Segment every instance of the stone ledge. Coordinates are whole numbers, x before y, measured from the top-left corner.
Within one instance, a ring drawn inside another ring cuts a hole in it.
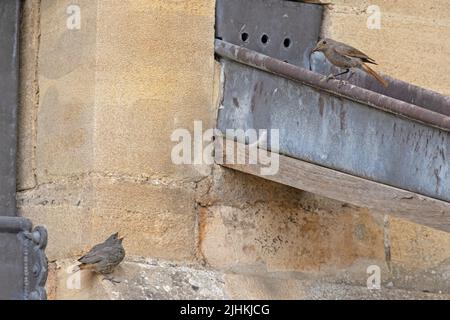
[[[179,265],[171,262],[143,258],[124,262],[114,275],[115,279],[122,282],[115,285],[88,271],[73,274],[67,273],[75,262],[67,260],[52,264],[48,285],[49,299],[129,300],[190,300],[259,299],[276,300],[281,299],[292,300],[296,299],[313,300],[329,299],[334,300],[388,300],[407,299],[446,300],[450,299],[450,295],[401,290],[395,288],[376,290],[342,284],[332,284],[317,280],[301,280],[247,275],[227,274],[192,264]],[[69,289],[75,287],[80,284],[80,289]]]

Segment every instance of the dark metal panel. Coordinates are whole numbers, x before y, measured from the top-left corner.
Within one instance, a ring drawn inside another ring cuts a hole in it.
[[[216,14],[216,37],[228,42],[251,49],[293,64],[309,68],[309,54],[318,40],[322,19],[323,6],[282,0],[218,0]]]
[[[223,59],[225,86],[222,107],[219,113],[218,128],[224,132],[228,129],[280,129],[280,153],[354,175],[446,201],[450,200],[450,132],[436,127],[450,128],[448,117],[366,90],[334,81],[324,82],[320,75],[247,50],[225,45],[218,40],[215,52],[226,55],[225,46],[229,49],[229,57],[254,66],[252,67]],[[254,67],[269,70],[277,75],[254,68]],[[420,118],[413,121],[405,117],[405,114],[412,118]]]
[[[15,216],[16,212],[15,191],[16,193],[16,170],[15,166],[16,148],[16,124],[18,97],[18,49],[20,2],[19,0],[4,0],[0,2],[0,216]]]
[[[47,260],[45,254],[45,249],[47,242],[47,233],[44,228],[38,227],[32,230],[32,223],[26,219],[18,217],[0,217],[0,300],[41,300],[46,299],[45,284],[48,272],[47,265]]]
[[[16,152],[16,137],[18,94],[18,46],[20,18],[20,0],[1,0],[0,5],[0,299],[17,300],[25,300],[46,299],[45,284],[47,277],[47,260],[45,254],[45,249],[47,242],[47,233],[44,227],[38,227],[32,230],[32,223],[27,219],[16,217],[16,170],[15,166]]]

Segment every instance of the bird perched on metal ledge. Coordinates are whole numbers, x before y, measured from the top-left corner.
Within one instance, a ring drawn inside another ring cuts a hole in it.
[[[327,79],[332,79],[338,76],[346,74],[353,68],[359,69],[367,73],[373,77],[384,86],[388,87],[388,82],[384,79],[366,64],[371,64],[378,65],[375,61],[364,53],[359,50],[341,42],[330,39],[321,39],[311,53],[318,52],[322,52],[330,63],[345,70],[344,72],[334,75],[330,75]]]
[[[96,272],[105,276],[104,280],[108,280],[114,283],[118,283],[110,275],[123,260],[126,254],[122,244],[124,237],[119,237],[118,232],[109,237],[106,241],[93,247],[89,252],[78,260],[81,264],[78,266],[80,270],[91,270]]]

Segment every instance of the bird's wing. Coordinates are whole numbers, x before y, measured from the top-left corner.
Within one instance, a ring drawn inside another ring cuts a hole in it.
[[[110,256],[115,254],[117,250],[118,249],[113,246],[100,246],[102,247],[97,247],[97,249],[94,247],[91,251],[81,258],[78,261],[84,264],[94,264],[102,261]]]
[[[377,64],[374,59],[371,58],[361,51],[348,45],[342,43],[338,45],[334,46],[334,50],[339,54],[350,57],[360,58],[363,62],[377,65]]]
[[[80,262],[85,263],[81,260],[89,260],[91,259],[101,251],[107,244],[107,243],[108,240],[104,242],[96,245],[93,247],[92,247],[90,251],[78,260]],[[93,263],[91,262],[86,262],[89,263]]]
[[[90,252],[79,259],[77,260],[80,262],[84,264],[94,264],[99,262],[104,258],[97,252],[90,251]]]

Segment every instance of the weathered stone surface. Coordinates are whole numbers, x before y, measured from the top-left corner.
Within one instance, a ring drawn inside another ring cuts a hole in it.
[[[38,55],[40,28],[40,7],[38,2],[30,0],[23,1],[20,47],[20,78],[18,120],[18,137],[17,160],[17,188],[20,190],[35,188],[36,182],[35,171],[36,167],[35,158],[36,136],[36,115],[39,97],[38,74]]]
[[[225,291],[229,299],[284,300],[295,300],[299,299],[306,300],[423,300],[449,300],[449,295],[426,293],[422,292],[383,288],[380,290],[370,290],[365,287],[347,285],[345,284],[332,284],[324,282],[320,280],[303,280],[279,279],[267,277],[252,277],[236,275],[225,275]]]
[[[377,260],[382,264],[385,258],[383,230],[383,222],[369,214],[368,211],[350,207],[338,202],[318,197],[280,185],[222,169],[215,169],[215,183],[209,199],[202,199],[212,204],[200,213],[200,235],[201,251],[206,261],[214,267],[228,269],[253,266],[259,266],[270,271],[299,271],[312,272],[329,268],[337,269],[349,267],[359,259]]]
[[[400,299],[450,299],[449,295],[409,291],[383,287],[381,290],[369,290],[365,287],[353,286],[342,284],[331,284],[318,279],[309,280],[282,279],[266,275],[265,277],[256,276],[229,274],[191,265],[178,265],[170,262],[147,259],[137,259],[124,262],[114,273],[114,279],[121,282],[115,285],[107,281],[102,281],[102,277],[88,271],[74,272],[74,261],[65,261],[57,262],[54,266],[51,278],[54,282],[49,282],[48,286],[53,294],[51,298],[58,299],[122,300],[126,299],[141,300],[163,300],[184,299],[197,300],[212,299],[216,300],[231,299],[261,299],[266,300],[289,299],[343,299],[385,299],[389,300]]]
[[[166,0],[150,1],[100,1],[98,6],[96,68],[96,171],[123,173],[129,175],[137,175],[144,173],[152,175],[175,176],[179,179],[199,179],[206,173],[191,165],[183,166],[173,164],[171,160],[171,150],[175,143],[171,142],[171,135],[175,129],[187,128],[192,133],[194,121],[202,121],[205,130],[212,127],[214,118],[213,107],[214,47],[214,1],[178,1],[178,4],[167,4]]]
[[[93,167],[94,149],[93,138],[95,94],[95,61],[97,1],[85,0],[79,2],[79,6],[83,9],[81,13],[82,22],[80,30],[69,30],[67,26],[67,20],[69,16],[66,11],[71,1],[42,1],[40,25],[41,29],[39,53],[39,86],[40,98],[37,116],[36,169],[38,183],[42,183],[56,180],[61,177],[85,174],[91,171]]]
[[[320,214],[299,210],[292,210],[266,203],[242,210],[226,206],[210,207],[201,223],[205,224],[201,247],[203,255],[208,263],[215,267],[227,269],[242,266],[262,265],[269,271],[301,271],[310,272],[323,270],[329,268],[337,269],[349,267],[360,258],[384,261],[384,250],[382,232],[379,225],[375,224],[368,213],[344,213],[340,215]]]
[[[96,243],[103,241],[106,237],[117,231],[126,236],[125,244],[128,254],[158,257],[176,260],[192,260],[196,251],[196,232],[195,183],[180,185],[161,180],[134,179],[110,176],[89,175],[73,179],[63,180],[58,183],[50,183],[42,185],[35,189],[18,194],[18,204],[21,215],[31,218],[35,224],[43,224],[49,229],[49,240],[47,254],[51,260],[61,257],[78,255]]]
[[[129,254],[176,260],[192,260],[195,255],[196,237],[196,215],[194,187],[189,185],[166,185],[161,181],[149,181],[145,183],[137,183],[133,181],[122,181],[100,179],[95,184],[96,205],[93,210],[92,225],[93,229],[100,231],[117,230],[126,236],[126,249]],[[105,240],[94,236],[93,243]]]
[[[390,226],[390,234],[392,250],[392,262],[399,266],[409,269],[411,271],[416,271],[423,270],[435,267],[449,259],[450,259],[450,234],[445,232],[437,231],[433,229],[391,217]]]
[[[450,293],[450,234],[412,223],[407,221],[391,218],[390,221],[390,234],[392,265],[393,282],[399,287],[409,288],[418,287],[428,291],[440,291]]]
[[[34,224],[46,226],[49,236],[48,240],[49,244],[46,250],[46,254],[50,261],[62,256],[80,256],[91,244],[92,233],[91,222],[92,212],[86,208],[69,206],[65,205],[59,206],[24,206],[19,209],[19,214],[32,220]]]
[[[57,292],[54,299],[105,299],[120,300],[124,299],[143,300],[208,299],[225,299],[223,276],[215,271],[191,265],[179,265],[168,262],[145,259],[139,259],[132,261],[128,261],[121,264],[114,274],[114,279],[121,283],[114,285],[107,281],[102,281],[102,276],[94,274],[89,271],[84,271],[73,273],[74,261],[63,261],[58,264],[60,269],[56,270]]]
[[[48,250],[50,258],[68,257],[85,248],[86,243],[95,243],[111,232],[118,230],[127,235],[129,253],[179,260],[194,260],[196,253],[196,184],[211,172],[209,166],[175,166],[171,160],[171,133],[178,128],[193,129],[194,120],[203,121],[204,130],[213,126],[214,56],[214,1],[178,1],[174,4],[163,1],[110,1],[85,0],[77,2],[81,15],[81,30],[70,30],[67,26],[69,0],[41,0],[40,9],[39,34],[26,33],[27,37],[34,39],[33,51],[22,51],[29,58],[23,71],[31,80],[37,75],[35,87],[21,89],[25,91],[32,89],[23,99],[26,107],[22,114],[24,134],[19,165],[25,191],[18,195],[21,214],[47,226],[51,234]],[[83,242],[66,238],[66,234],[83,238]],[[74,202],[74,194],[80,194],[81,206]],[[37,107],[31,111],[33,101]],[[33,63],[33,54],[38,56]]]

